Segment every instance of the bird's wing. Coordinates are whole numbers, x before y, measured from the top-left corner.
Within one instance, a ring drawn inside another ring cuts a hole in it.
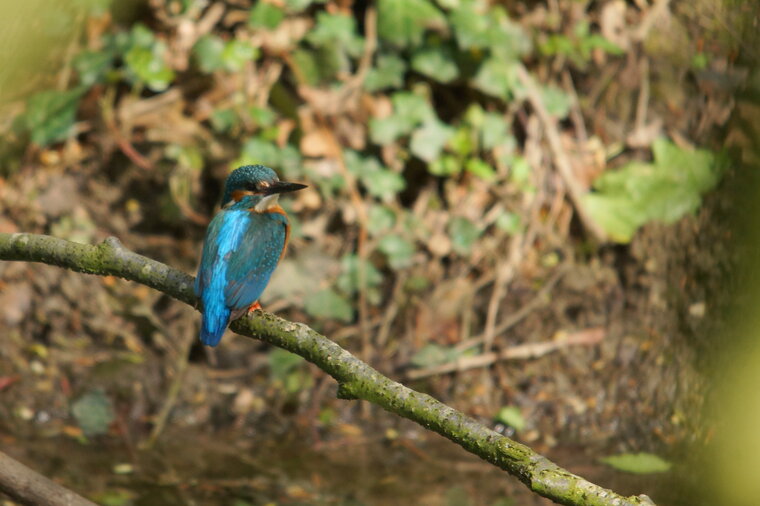
[[[250,213],[242,210],[222,210],[214,216],[206,231],[201,261],[195,283],[195,293],[201,298],[210,290],[221,293],[224,287],[229,257],[238,247],[244,237],[250,221]]]
[[[233,319],[259,299],[278,263],[286,242],[288,222],[284,215],[277,213],[249,213],[249,221],[235,250],[229,255],[226,272],[226,278],[227,282],[224,291],[226,306],[233,311]]]

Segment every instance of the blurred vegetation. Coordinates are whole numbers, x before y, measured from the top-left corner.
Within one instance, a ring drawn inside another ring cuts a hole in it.
[[[758,77],[740,57],[751,51],[742,38],[752,23],[746,6],[702,1],[686,5],[571,2],[518,3],[485,0],[274,1],[207,2],[201,0],[1,2],[0,174],[5,182],[0,229],[47,233],[86,242],[117,234],[130,247],[192,271],[205,225],[217,205],[225,175],[239,164],[261,163],[275,168],[283,179],[306,182],[310,189],[283,201],[293,224],[293,244],[264,297],[264,307],[303,320],[339,339],[372,364],[400,375],[482,355],[516,342],[526,345],[598,326],[619,326],[599,349],[551,360],[546,382],[541,367],[509,367],[487,379],[438,377],[425,384],[435,393],[472,402],[471,413],[517,431],[528,442],[556,443],[551,432],[568,431],[576,439],[610,437],[613,403],[632,403],[621,414],[655,404],[663,412],[632,430],[637,451],[654,440],[669,445],[691,430],[675,389],[662,389],[660,376],[640,379],[641,399],[629,399],[636,372],[618,370],[619,363],[656,367],[667,362],[677,384],[688,359],[673,351],[667,340],[672,312],[699,311],[696,288],[674,289],[686,269],[674,268],[666,237],[687,240],[704,195],[732,170],[722,146],[736,92]],[[190,315],[139,291],[103,286],[97,309],[75,308],[83,321],[104,314],[123,323],[94,323],[84,334],[108,336],[106,343],[61,344],[78,327],[65,317],[61,322],[49,317],[27,331],[47,336],[40,346],[109,349],[108,368],[148,368],[145,355],[167,356],[186,374],[183,360],[203,363]],[[305,392],[321,392],[321,380],[298,357],[272,350],[265,365],[268,385],[283,396],[274,406],[287,411],[313,409]],[[85,380],[75,390],[70,409],[84,435],[102,434],[119,411],[99,387]],[[237,385],[238,417],[262,417],[261,401],[276,395]],[[573,271],[560,282],[554,303],[558,310],[543,309],[534,292]],[[577,216],[581,205],[607,239],[595,242]],[[193,406],[208,390],[191,381],[179,402]],[[341,427],[334,409],[329,405],[318,411],[320,428]],[[14,371],[23,363],[49,359],[21,344]],[[41,297],[69,278],[33,287]],[[590,366],[593,385],[572,387]],[[220,369],[242,367],[240,360],[222,356]],[[508,318],[527,305],[535,309],[511,325]],[[143,414],[156,412],[162,401],[146,399]],[[21,314],[41,311],[42,302],[20,307]],[[216,411],[196,416],[226,425]],[[572,180],[554,170],[565,161]],[[166,344],[177,335],[190,336],[179,344]]]

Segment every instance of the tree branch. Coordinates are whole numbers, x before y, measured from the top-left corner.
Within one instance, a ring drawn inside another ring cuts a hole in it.
[[[255,312],[233,322],[230,328],[239,334],[264,341],[305,357],[339,382],[338,397],[344,399],[365,399],[444,436],[470,452],[514,475],[536,493],[563,505],[608,506],[654,505],[646,495],[624,497],[592,483],[563,469],[529,448],[491,430],[463,414],[425,394],[417,392],[389,379],[336,344],[303,324],[291,322],[267,313]],[[193,292],[193,278],[170,267],[127,250],[113,237],[95,246],[78,244],[48,236],[29,234],[0,234],[0,260],[31,261],[54,265],[85,273],[116,276],[147,285],[195,307],[198,303]]]

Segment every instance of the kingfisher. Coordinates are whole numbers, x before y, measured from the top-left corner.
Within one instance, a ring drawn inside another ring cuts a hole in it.
[[[261,165],[246,165],[236,169],[227,177],[222,202],[222,209],[211,221],[205,235],[201,261],[195,281],[194,289],[201,302],[202,323],[199,337],[203,344],[214,347],[219,343],[229,323],[246,313],[261,308],[258,301],[272,274],[285,252],[290,232],[290,226],[286,213],[278,203],[280,193],[302,190],[307,185],[281,181],[273,170]]]

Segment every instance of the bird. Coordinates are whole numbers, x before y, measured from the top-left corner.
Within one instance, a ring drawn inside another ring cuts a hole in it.
[[[290,233],[290,227],[287,215],[277,201],[281,193],[297,191],[308,187],[304,184],[280,181],[275,171],[262,165],[244,165],[232,171],[227,178],[222,199],[222,208],[209,223],[204,240],[200,264],[195,281],[194,290],[199,300],[202,316],[200,340],[204,345],[216,347],[230,322],[250,311],[261,308],[258,301],[286,249]]]

